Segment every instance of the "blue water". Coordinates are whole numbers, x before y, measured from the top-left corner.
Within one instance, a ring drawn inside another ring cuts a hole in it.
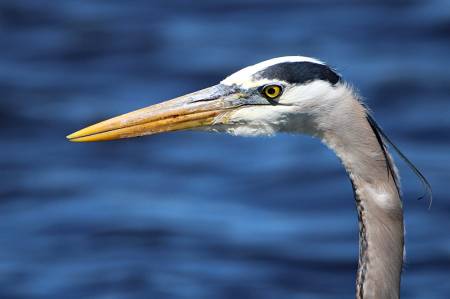
[[[427,197],[417,202],[423,191],[420,181],[398,156],[394,156],[402,176],[406,230],[407,263],[402,282],[402,298],[450,298],[450,201],[448,187],[450,180],[450,1],[157,1],[13,1],[0,2],[0,200],[0,298],[353,298],[358,254],[358,227],[350,181],[335,155],[318,141],[309,137],[282,135],[272,138],[246,138],[217,134],[177,132],[127,140],[98,143],[69,143],[64,136],[93,123],[212,85],[245,66],[278,56],[299,55],[316,57],[338,68],[361,92],[379,124],[428,179],[436,196],[430,211]]]

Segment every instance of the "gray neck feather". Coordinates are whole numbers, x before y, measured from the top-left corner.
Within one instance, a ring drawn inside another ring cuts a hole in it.
[[[375,131],[367,120],[367,111],[351,91],[347,96],[329,105],[327,111],[316,118],[318,132],[317,136],[336,153],[348,173],[352,183],[359,223],[359,261],[356,286],[356,298],[381,298],[385,299],[399,298],[404,245],[404,228],[402,206],[397,181],[397,171],[389,154]]]

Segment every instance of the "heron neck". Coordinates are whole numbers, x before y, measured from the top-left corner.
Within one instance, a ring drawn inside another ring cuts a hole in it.
[[[355,99],[348,99],[349,103],[342,104],[346,107],[347,116],[341,111],[336,110],[327,116],[327,128],[322,126],[322,141],[334,150],[344,166],[351,180],[354,192],[359,224],[359,260],[356,287],[356,298],[399,298],[404,244],[404,230],[402,206],[398,188],[396,183],[397,171],[387,150],[385,155],[375,133],[367,120],[365,108]],[[346,118],[339,124],[343,114]],[[352,105],[352,109],[348,110],[348,105]]]

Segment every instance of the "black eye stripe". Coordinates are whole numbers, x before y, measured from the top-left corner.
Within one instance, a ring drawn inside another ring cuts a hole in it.
[[[326,65],[310,62],[286,62],[282,63],[279,63],[268,67],[258,72],[253,77],[258,80],[264,79],[284,81],[293,84],[304,84],[316,80],[321,80],[329,82],[333,85],[337,83],[341,80],[340,78],[333,69]]]

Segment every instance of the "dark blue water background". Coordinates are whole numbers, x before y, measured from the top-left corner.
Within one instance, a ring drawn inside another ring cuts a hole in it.
[[[428,198],[417,201],[423,191],[421,183],[400,158],[395,156],[403,180],[407,259],[402,285],[402,298],[450,298],[450,153],[450,1],[138,1],[13,1],[0,2],[0,197],[0,298],[353,298],[358,254],[358,226],[350,180],[333,152],[312,137],[283,135],[272,138],[245,138],[219,134],[177,132],[120,141],[80,144],[68,142],[64,136],[93,123],[213,85],[245,66],[278,56],[299,55],[316,57],[338,68],[345,78],[360,89],[380,125],[427,178],[434,189],[435,201],[428,212]]]

